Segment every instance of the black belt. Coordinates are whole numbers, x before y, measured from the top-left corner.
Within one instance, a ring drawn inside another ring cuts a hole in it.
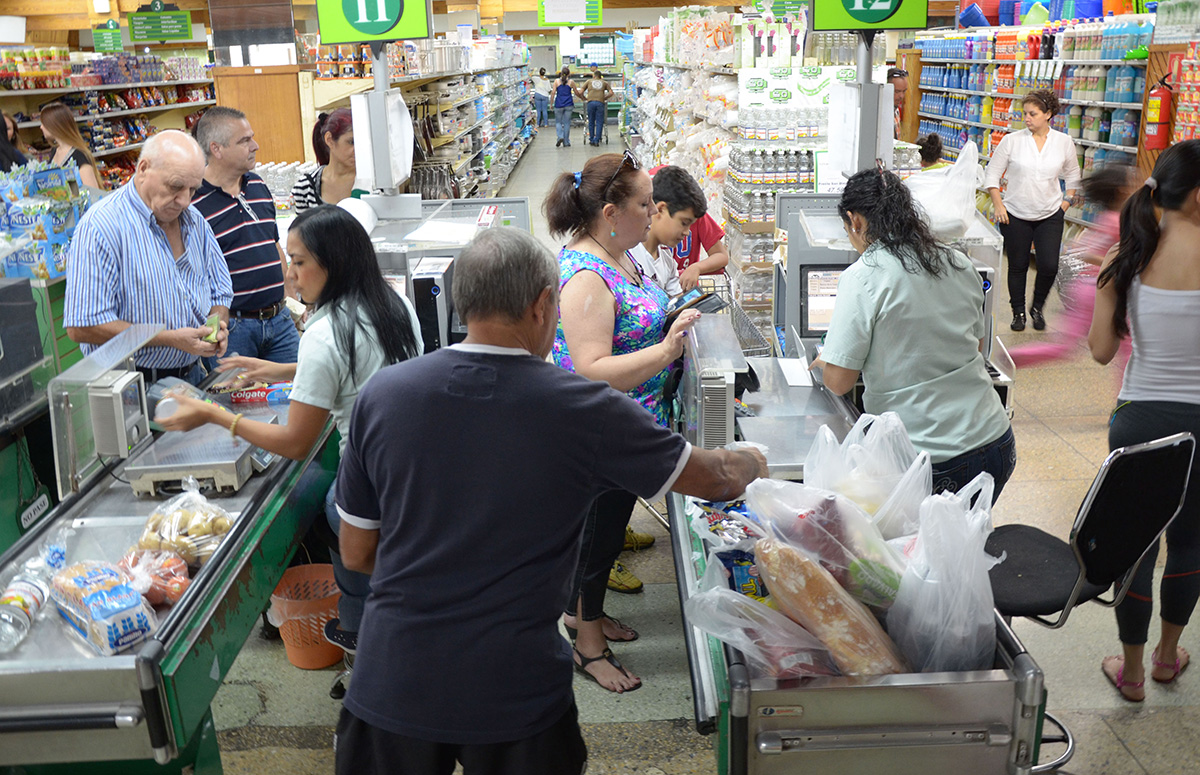
[[[230,315],[237,318],[244,319],[250,319],[267,320],[272,319],[280,313],[285,307],[285,302],[281,301],[272,305],[256,310],[231,310]]]
[[[186,366],[174,368],[164,367],[145,367],[137,366],[136,369],[145,377],[147,386],[161,379],[167,377],[172,377],[180,379],[186,379],[194,367],[195,363]]]

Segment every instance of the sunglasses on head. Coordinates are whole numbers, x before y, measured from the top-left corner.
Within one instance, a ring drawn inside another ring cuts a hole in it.
[[[888,72],[887,78],[889,79],[898,77],[907,78],[909,74],[907,70],[895,68],[891,68]]]
[[[635,171],[640,169],[640,163],[634,154],[629,150],[625,150],[623,154],[622,160],[602,191],[602,199],[608,202],[607,195],[609,190],[621,172],[627,165]]]

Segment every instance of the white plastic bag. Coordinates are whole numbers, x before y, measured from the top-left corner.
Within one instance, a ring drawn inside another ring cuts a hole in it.
[[[840,445],[827,425],[822,427],[804,462],[804,480],[807,485],[841,494],[851,499],[871,515],[875,515],[888,500],[919,456],[902,421],[895,412],[886,412],[879,416],[867,414],[861,415]],[[921,497],[929,494],[932,488],[931,475],[930,486]]]
[[[974,221],[976,209],[976,191],[982,181],[982,172],[978,163],[978,149],[975,143],[969,141],[962,148],[954,164],[949,167],[921,172],[904,180],[936,238],[945,241],[953,241],[963,237]]]
[[[914,553],[887,618],[888,632],[916,671],[925,672],[990,669],[994,663],[995,642],[994,603],[988,570],[1003,559],[986,554],[985,545],[991,530],[990,506],[994,482],[990,474],[982,473],[958,493],[931,494],[921,506],[920,525]],[[978,493],[974,508],[970,498]]]
[[[885,539],[894,539],[915,534],[918,528],[921,503],[932,493],[932,473],[930,456],[925,452],[921,452],[898,482],[885,502],[873,516],[873,520]]]

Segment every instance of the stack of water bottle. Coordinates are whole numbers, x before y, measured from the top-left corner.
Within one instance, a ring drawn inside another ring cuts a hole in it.
[[[303,175],[316,170],[317,164],[305,162],[274,162],[264,164],[257,164],[254,170],[263,180],[271,191],[277,211],[289,211],[293,208],[292,189]]]
[[[783,105],[772,105],[768,106],[752,106],[741,109],[738,116],[738,136],[743,139],[761,142],[794,142],[811,138],[826,137],[828,133],[828,108],[824,106],[816,107],[803,107]]]
[[[727,233],[726,242],[735,267],[740,270],[748,268],[764,268],[772,265],[775,242],[772,234],[743,234],[739,229],[732,229]]]

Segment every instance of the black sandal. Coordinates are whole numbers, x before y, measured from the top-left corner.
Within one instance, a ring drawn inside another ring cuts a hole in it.
[[[597,678],[586,670],[586,666],[603,659],[627,677],[633,677],[623,666],[610,649],[605,649],[600,656],[589,658],[582,655],[577,648],[573,648],[573,652],[581,661],[575,664],[576,671],[603,688],[608,689],[599,682]],[[643,685],[639,683],[632,688],[614,693],[626,693],[637,690]]]
[[[623,624],[619,619],[610,616],[603,612],[601,618],[606,618],[615,623],[617,627],[627,629],[633,633],[633,637],[625,639],[610,639],[606,637],[607,641],[626,643],[636,641],[640,636],[634,629]],[[577,628],[571,627],[564,623],[564,627],[570,638],[574,641],[578,636],[578,632]]]

